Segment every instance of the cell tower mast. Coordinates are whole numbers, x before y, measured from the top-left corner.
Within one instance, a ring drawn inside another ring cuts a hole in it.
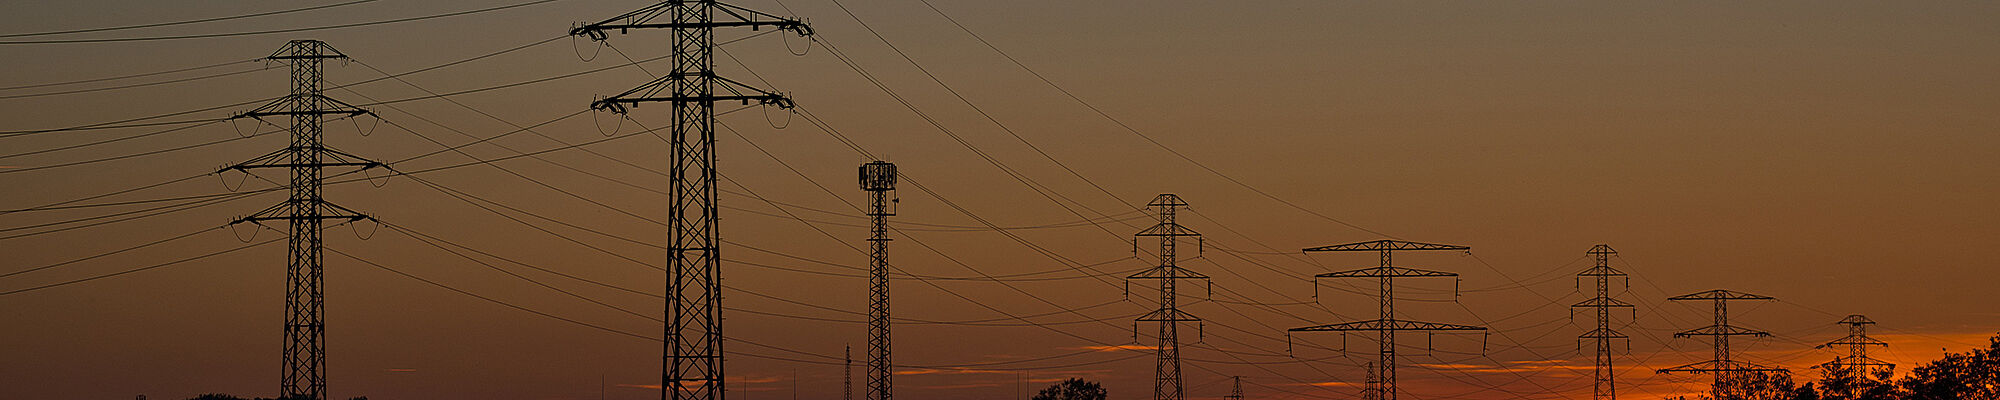
[[[621,113],[647,102],[667,102],[673,107],[670,146],[667,262],[666,314],[662,399],[679,400],[722,400],[726,391],[723,352],[720,238],[718,216],[717,159],[715,151],[715,103],[725,101],[791,107],[792,101],[781,94],[754,88],[717,75],[714,68],[715,28],[728,27],[773,28],[810,36],[811,30],[805,23],[710,0],[668,0],[602,21],[573,28],[570,35],[605,40],[610,32],[623,33],[633,29],[665,29],[671,31],[672,68],[668,74],[631,90],[592,102],[591,108]]]
[[[1156,225],[1136,233],[1134,237],[1155,237],[1159,238],[1158,265],[1127,277],[1128,281],[1142,279],[1157,280],[1160,294],[1158,308],[1135,319],[1135,333],[1137,322],[1157,322],[1159,327],[1156,351],[1156,366],[1154,400],[1182,400],[1184,393],[1177,325],[1182,322],[1200,322],[1201,318],[1177,309],[1176,281],[1186,279],[1208,280],[1207,276],[1177,266],[1177,242],[1183,237],[1191,237],[1197,241],[1199,254],[1201,234],[1177,224],[1175,214],[1177,209],[1188,205],[1175,194],[1159,194],[1147,206],[1153,208],[1158,218]]]
[[[323,61],[331,59],[346,59],[346,55],[318,40],[294,40],[264,59],[290,63],[292,87],[289,95],[250,111],[237,114],[231,118],[289,117],[290,144],[286,148],[248,161],[223,168],[248,173],[250,169],[284,168],[290,171],[290,196],[285,202],[231,222],[261,224],[265,221],[285,220],[289,233],[287,273],[284,365],[280,397],[318,400],[326,398],[325,354],[325,327],[323,319],[323,244],[321,235],[324,221],[356,222],[371,217],[323,200],[321,196],[324,167],[358,167],[364,169],[378,167],[382,164],[326,147],[322,140],[324,118],[329,115],[352,117],[370,113],[366,110],[324,96]]]
[[[1849,335],[1815,347],[1824,348],[1835,346],[1846,346],[1849,354],[1816,366],[1831,376],[1847,378],[1850,382],[1867,377],[1869,372],[1878,369],[1894,369],[1894,364],[1873,358],[1868,355],[1868,346],[1888,346],[1886,342],[1867,336],[1867,326],[1876,324],[1865,315],[1848,315],[1837,323],[1848,325]],[[1857,397],[1854,392],[1857,388],[1851,385],[1845,388],[1848,399]]]
[[[1671,368],[1659,369],[1656,373],[1708,373],[1712,375],[1711,397],[1722,398],[1724,388],[1733,380],[1742,378],[1746,373],[1761,372],[1789,373],[1786,369],[1763,366],[1747,362],[1732,360],[1729,339],[1733,336],[1768,337],[1769,333],[1729,325],[1727,307],[1728,301],[1755,300],[1775,300],[1775,298],[1752,294],[1719,289],[1668,298],[1674,301],[1713,301],[1714,321],[1712,325],[1675,333],[1674,338],[1686,338],[1698,336],[1708,336],[1712,338],[1714,354],[1711,360]]]
[[[860,166],[860,187],[868,192],[869,208],[867,215],[871,218],[871,254],[869,276],[869,319],[868,326],[869,340],[866,395],[868,400],[891,400],[893,392],[891,361],[888,242],[892,240],[888,237],[887,217],[896,214],[890,207],[897,175],[895,164],[881,161],[873,161]]]
[[[1578,278],[1595,278],[1595,297],[1573,304],[1573,308],[1595,308],[1596,328],[1578,336],[1579,340],[1589,339],[1596,342],[1594,400],[1616,400],[1615,374],[1612,365],[1612,341],[1619,339],[1624,339],[1629,341],[1629,337],[1610,328],[1610,308],[1633,308],[1631,304],[1608,297],[1608,286],[1610,278],[1628,276],[1609,265],[1609,258],[1617,254],[1609,245],[1599,244],[1588,250],[1587,254],[1595,259],[1595,266],[1578,274]]]
[[[1396,240],[1378,240],[1374,241],[1308,248],[1304,252],[1337,252],[1374,251],[1379,253],[1380,263],[1378,267],[1321,274],[1314,276],[1320,278],[1378,278],[1379,319],[1289,329],[1288,332],[1355,331],[1374,331],[1378,335],[1379,359],[1373,366],[1373,377],[1363,391],[1364,400],[1395,400],[1397,396],[1396,384],[1395,333],[1399,331],[1487,331],[1486,327],[1425,322],[1396,319],[1394,312],[1394,279],[1417,277],[1457,277],[1456,273],[1396,267],[1392,263],[1392,252],[1397,251],[1467,251],[1470,247],[1463,246],[1412,242]]]

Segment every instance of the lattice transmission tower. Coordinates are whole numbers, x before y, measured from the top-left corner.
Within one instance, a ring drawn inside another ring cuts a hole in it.
[[[892,240],[888,236],[887,217],[896,215],[890,204],[895,202],[893,195],[897,174],[895,165],[884,161],[874,161],[860,165],[860,187],[868,193],[869,207],[867,214],[871,219],[871,236],[868,240],[871,246],[869,277],[869,315],[868,327],[869,341],[866,390],[867,400],[890,400],[893,395],[891,353],[888,242]]]
[[[715,149],[715,103],[725,101],[791,107],[792,100],[781,94],[751,87],[718,75],[714,67],[715,29],[727,27],[773,28],[810,36],[812,30],[803,22],[708,0],[668,0],[595,23],[574,27],[570,34],[605,41],[611,31],[623,33],[635,29],[665,29],[671,32],[672,69],[667,75],[619,94],[591,102],[591,108],[621,113],[647,102],[664,102],[672,105],[667,232],[668,270],[662,399],[680,400],[721,400],[725,394],[720,243],[718,215],[717,160]]]
[[[1837,323],[1848,326],[1849,335],[1814,347],[1820,349],[1837,346],[1847,347],[1849,353],[1815,367],[1822,369],[1824,373],[1831,377],[1843,378],[1846,382],[1854,382],[1861,379],[1867,379],[1870,373],[1879,370],[1893,370],[1894,364],[1870,357],[1867,352],[1870,346],[1889,346],[1886,342],[1867,336],[1867,326],[1876,323],[1865,315],[1848,315]],[[1846,398],[1855,398],[1857,387],[1849,383],[1844,389]]]
[[[1159,291],[1158,308],[1135,319],[1135,337],[1138,322],[1154,322],[1158,324],[1154,394],[1153,400],[1182,400],[1184,393],[1177,324],[1184,322],[1200,323],[1200,318],[1178,309],[1177,286],[1179,280],[1208,280],[1208,276],[1177,266],[1178,254],[1177,243],[1183,238],[1193,238],[1197,243],[1197,255],[1201,249],[1201,234],[1178,224],[1176,220],[1176,210],[1188,205],[1175,194],[1158,194],[1147,206],[1154,209],[1158,219],[1157,224],[1135,234],[1135,254],[1138,238],[1155,237],[1159,240],[1157,265],[1127,277],[1129,286],[1130,280],[1157,280]]]
[[[318,400],[326,398],[322,228],[328,219],[348,223],[371,218],[366,215],[325,201],[321,196],[323,181],[322,169],[328,167],[376,168],[383,164],[329,148],[323,144],[323,122],[328,115],[354,117],[370,112],[324,95],[323,61],[348,57],[324,42],[313,40],[294,40],[264,59],[290,64],[292,88],[290,94],[253,110],[237,114],[231,119],[250,118],[269,123],[264,117],[287,117],[290,142],[286,148],[221,169],[250,173],[252,169],[280,168],[289,169],[289,198],[284,202],[230,222],[262,225],[266,221],[285,221],[289,235],[287,268],[285,339],[281,397]]]
[[[843,395],[842,400],[852,400],[852,378],[851,376],[853,361],[851,357],[851,345],[844,348],[843,357],[844,355],[843,372]]]
[[[1242,386],[1242,376],[1232,376],[1232,389],[1231,394],[1224,396],[1224,400],[1242,400],[1245,398]]]
[[[1467,251],[1470,247],[1463,246],[1412,242],[1396,240],[1377,240],[1373,241],[1308,248],[1304,252],[1341,252],[1374,251],[1379,253],[1380,266],[1376,267],[1315,275],[1315,291],[1318,278],[1376,278],[1378,282],[1379,318],[1372,320],[1331,324],[1288,329],[1288,332],[1324,332],[1373,331],[1377,333],[1379,350],[1377,362],[1373,364],[1363,394],[1364,400],[1393,400],[1397,399],[1396,378],[1396,333],[1400,331],[1487,331],[1486,327],[1426,322],[1398,319],[1395,315],[1394,279],[1421,277],[1457,277],[1456,273],[1397,267],[1392,265],[1392,253],[1396,251]]]
[[[1772,297],[1718,289],[1668,298],[1674,301],[1713,301],[1714,319],[1712,325],[1675,333],[1674,338],[1688,338],[1698,336],[1708,336],[1712,338],[1713,358],[1709,360],[1670,368],[1659,369],[1656,373],[1691,373],[1696,374],[1707,373],[1712,376],[1711,397],[1718,399],[1724,398],[1723,391],[1733,383],[1751,373],[1789,373],[1787,369],[1758,365],[1750,362],[1731,360],[1730,337],[1738,336],[1768,337],[1769,333],[1739,327],[1729,324],[1727,304],[1731,301],[1754,300],[1776,300]]]
[[[1595,259],[1595,266],[1577,274],[1579,278],[1595,278],[1595,296],[1575,304],[1571,308],[1594,308],[1596,328],[1578,336],[1579,340],[1591,340],[1595,342],[1595,359],[1593,400],[1612,400],[1616,399],[1615,372],[1612,367],[1612,345],[1614,340],[1623,339],[1629,341],[1629,337],[1610,328],[1610,310],[1614,308],[1634,308],[1632,304],[1608,297],[1609,280],[1614,277],[1625,278],[1626,274],[1610,266],[1609,259],[1618,253],[1608,245],[1600,244],[1588,249],[1587,254]]]

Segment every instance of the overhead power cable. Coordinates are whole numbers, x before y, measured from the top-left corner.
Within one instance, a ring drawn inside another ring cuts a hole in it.
[[[228,249],[151,265],[100,275],[8,291],[0,292],[0,296],[4,296],[29,292],[87,282],[171,266],[184,263],[222,255],[235,252],[254,247],[287,239],[282,236],[263,241],[244,245]]]
[[[256,13],[168,22],[106,27],[23,33],[0,34],[0,38],[5,38],[39,36],[73,34],[149,28],[215,22],[285,14],[332,8],[373,2],[378,0],[355,0],[347,2]]]
[[[0,87],[0,91],[36,88],[60,86],[109,81],[170,74],[216,68],[238,64],[259,62],[259,59],[229,61],[215,64],[143,73],[106,77],[57,82]]]
[[[225,37],[247,36],[327,30],[410,22],[483,13],[555,2],[560,0],[537,0],[521,3],[477,9],[452,12],[422,16],[363,22],[328,25],[312,27],[263,30],[180,35],[109,38],[22,40],[0,41],[0,45],[68,44],[151,41]]]

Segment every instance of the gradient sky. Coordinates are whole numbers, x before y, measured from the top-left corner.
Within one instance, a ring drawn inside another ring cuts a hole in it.
[[[917,0],[747,0],[734,4],[808,19],[822,39],[964,142],[918,117],[820,45],[771,34],[725,46],[717,61],[724,75],[783,92],[859,146],[901,166],[895,311],[898,396],[950,400],[1011,399],[1062,377],[1102,380],[1117,400],[1149,397],[1152,359],[1129,319],[1152,307],[1143,284],[1127,300],[1118,277],[1146,266],[1128,242],[1151,218],[1135,209],[1158,193],[1177,193],[1194,206],[1180,223],[1207,235],[1206,253],[1181,265],[1213,277],[1213,295],[1195,289],[1183,309],[1206,318],[1203,341],[1186,349],[1188,398],[1221,397],[1237,374],[1253,399],[1353,398],[1374,344],[1364,337],[1296,336],[1289,356],[1283,329],[1369,317],[1375,306],[1364,283],[1327,281],[1316,300],[1310,274],[1373,266],[1372,254],[1298,254],[1297,248],[1383,238],[1471,245],[1473,252],[1401,255],[1398,264],[1463,273],[1459,298],[1448,280],[1409,283],[1399,309],[1412,319],[1493,326],[1494,335],[1404,335],[1402,390],[1419,399],[1589,398],[1589,357],[1572,338],[1592,322],[1565,307],[1585,297],[1574,278],[1590,245],[1606,242],[1622,252],[1612,264],[1636,277],[1612,292],[1639,309],[1614,313],[1617,328],[1634,337],[1620,379],[1626,399],[1702,390],[1705,377],[1657,376],[1649,370],[1706,359],[1706,343],[1669,336],[1707,323],[1707,304],[1670,304],[1669,296],[1725,287],[1780,299],[1733,308],[1734,321],[1776,335],[1737,343],[1741,358],[1803,370],[1836,355],[1810,346],[1842,336],[1841,316],[1866,313],[1891,347],[1879,357],[1907,366],[1984,343],[2000,325],[1990,248],[2000,237],[2000,74],[2000,6],[1983,2],[1731,2],[935,1],[928,3],[1052,82],[1197,165],[1137,136],[1039,80]],[[731,398],[839,400],[843,345],[865,355],[864,221],[853,169],[867,158],[784,110],[749,109],[721,117],[727,304]],[[270,396],[278,389],[285,249],[272,245],[86,283],[0,296],[0,399],[182,397],[209,392]],[[658,344],[500,306],[329,253],[326,260],[329,388],[339,398],[593,399],[657,398]],[[417,175],[475,200],[463,201],[410,178],[329,186],[325,198],[399,226],[520,262],[641,291],[660,291],[658,264],[664,212],[663,177],[635,167],[664,168],[664,143],[642,135],[573,150]],[[150,72],[264,57],[292,38],[323,39],[357,61],[327,65],[332,86],[447,63],[561,36],[570,27],[647,5],[647,1],[563,1],[461,17],[302,33],[92,44],[0,44],[0,88]],[[153,132],[148,128],[0,137],[0,208],[19,209],[201,174],[282,147],[280,134],[79,166],[7,172],[223,140],[262,126],[221,124],[72,150],[19,154]],[[370,107],[384,118],[328,123],[328,145],[379,160],[400,160],[500,134],[581,111],[592,99],[639,85],[668,66],[659,62],[460,96]],[[474,255],[485,267],[394,230],[365,224],[328,230],[328,248],[491,299],[616,330],[658,336],[660,324],[510,277],[494,267],[657,319],[659,301]],[[286,93],[283,65],[266,70],[181,83],[74,94],[0,98],[0,131],[66,127],[253,101]],[[433,92],[470,90],[616,66],[666,54],[665,32],[613,35],[610,49],[567,39],[404,78]],[[63,262],[214,227],[280,200],[270,193],[184,212],[0,241],[0,274]],[[0,3],[0,35],[231,16],[336,2],[78,1]],[[666,125],[665,105],[638,107],[629,122],[593,112],[467,148],[394,165],[405,172],[543,150]],[[381,20],[489,7],[512,2],[383,0],[305,13],[76,37],[123,37],[251,31]],[[0,280],[0,292],[90,277],[241,246],[254,232],[240,227]],[[271,182],[225,173],[96,201],[141,200],[268,188]],[[136,210],[142,206],[0,214],[5,237],[66,226],[22,227]],[[424,90],[391,79],[327,93],[355,104],[424,96]],[[243,63],[210,70],[83,85],[0,90],[18,96],[265,68]],[[221,118],[250,107],[242,105],[177,118]],[[965,277],[1028,275],[1002,283]]]

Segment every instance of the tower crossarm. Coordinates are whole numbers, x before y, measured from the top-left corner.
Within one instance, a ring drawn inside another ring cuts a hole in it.
[[[1580,273],[1576,276],[1585,277],[1618,277],[1627,276],[1627,274],[1610,266],[1595,266]]]
[[[1128,276],[1127,279],[1210,279],[1207,275],[1201,274],[1188,269],[1176,266],[1156,266]]]
[[[1862,356],[1863,357],[1844,356],[1828,362],[1820,364],[1817,367],[1824,369],[1836,369],[1844,367],[1859,366],[1893,367],[1895,364],[1870,357]]]
[[[1575,308],[1606,307],[1633,307],[1635,305],[1608,297],[1596,297],[1579,302],[1571,306]]]
[[[1466,246],[1413,242],[1397,240],[1376,240],[1371,241],[1306,248],[1302,251],[1310,252],[1361,251],[1380,251],[1389,250],[1402,251],[1425,250],[1455,250],[1462,251],[1471,249]]]
[[[715,84],[715,91],[707,95],[680,95],[668,94],[662,97],[661,92],[670,91],[675,83],[688,78],[683,76],[667,75],[619,94],[593,101],[591,107],[595,109],[623,113],[630,107],[636,107],[638,103],[657,102],[686,103],[701,103],[731,101],[736,101],[746,105],[753,101],[762,105],[773,105],[783,108],[791,108],[794,104],[791,99],[782,94],[753,87],[746,84],[718,76],[709,76]]]
[[[261,119],[268,116],[325,115],[337,115],[356,116],[372,113],[370,111],[333,98],[318,94],[298,94],[284,96],[257,108],[234,115],[229,119],[252,118]]]
[[[1775,300],[1774,297],[1765,296],[1719,289],[1672,297],[1668,300],[1683,301],[1706,300]]]
[[[1316,278],[1362,278],[1403,277],[1450,277],[1459,276],[1456,273],[1400,267],[1387,266],[1335,272],[1315,275]]]
[[[1287,329],[1292,332],[1349,331],[1486,331],[1487,327],[1390,319],[1378,319],[1374,320],[1349,322]]]
[[[1143,322],[1193,322],[1202,321],[1202,319],[1190,313],[1184,312],[1177,309],[1164,309],[1151,311],[1134,319],[1134,321]]]
[[[1765,372],[1790,373],[1788,369],[1764,366],[1742,361],[1728,360],[1711,360],[1681,366],[1658,369],[1656,373],[1664,374],[1673,373],[1686,373],[1749,372]]]
[[[1673,337],[1680,338],[1698,336],[1749,336],[1766,337],[1771,335],[1766,332],[1748,329],[1730,325],[1711,325],[1705,327],[1693,329],[1675,333]]]
[[[1628,336],[1611,329],[1605,328],[1598,328],[1580,335],[1577,337],[1580,339],[1625,339],[1629,338]]]
[[[1888,346],[1886,342],[1869,337],[1863,336],[1853,336],[1851,335],[1846,337],[1815,346],[1814,349],[1819,349],[1834,346]]]
[[[749,27],[755,30],[768,27],[791,31],[803,36],[810,36],[814,31],[802,20],[778,16],[737,6],[712,1],[716,14],[713,20],[697,22],[654,22],[662,17],[670,15],[671,8],[682,1],[664,1],[595,23],[580,25],[570,31],[571,36],[586,36],[594,40],[606,40],[609,31],[623,32],[634,29],[718,28],[723,27]]]

